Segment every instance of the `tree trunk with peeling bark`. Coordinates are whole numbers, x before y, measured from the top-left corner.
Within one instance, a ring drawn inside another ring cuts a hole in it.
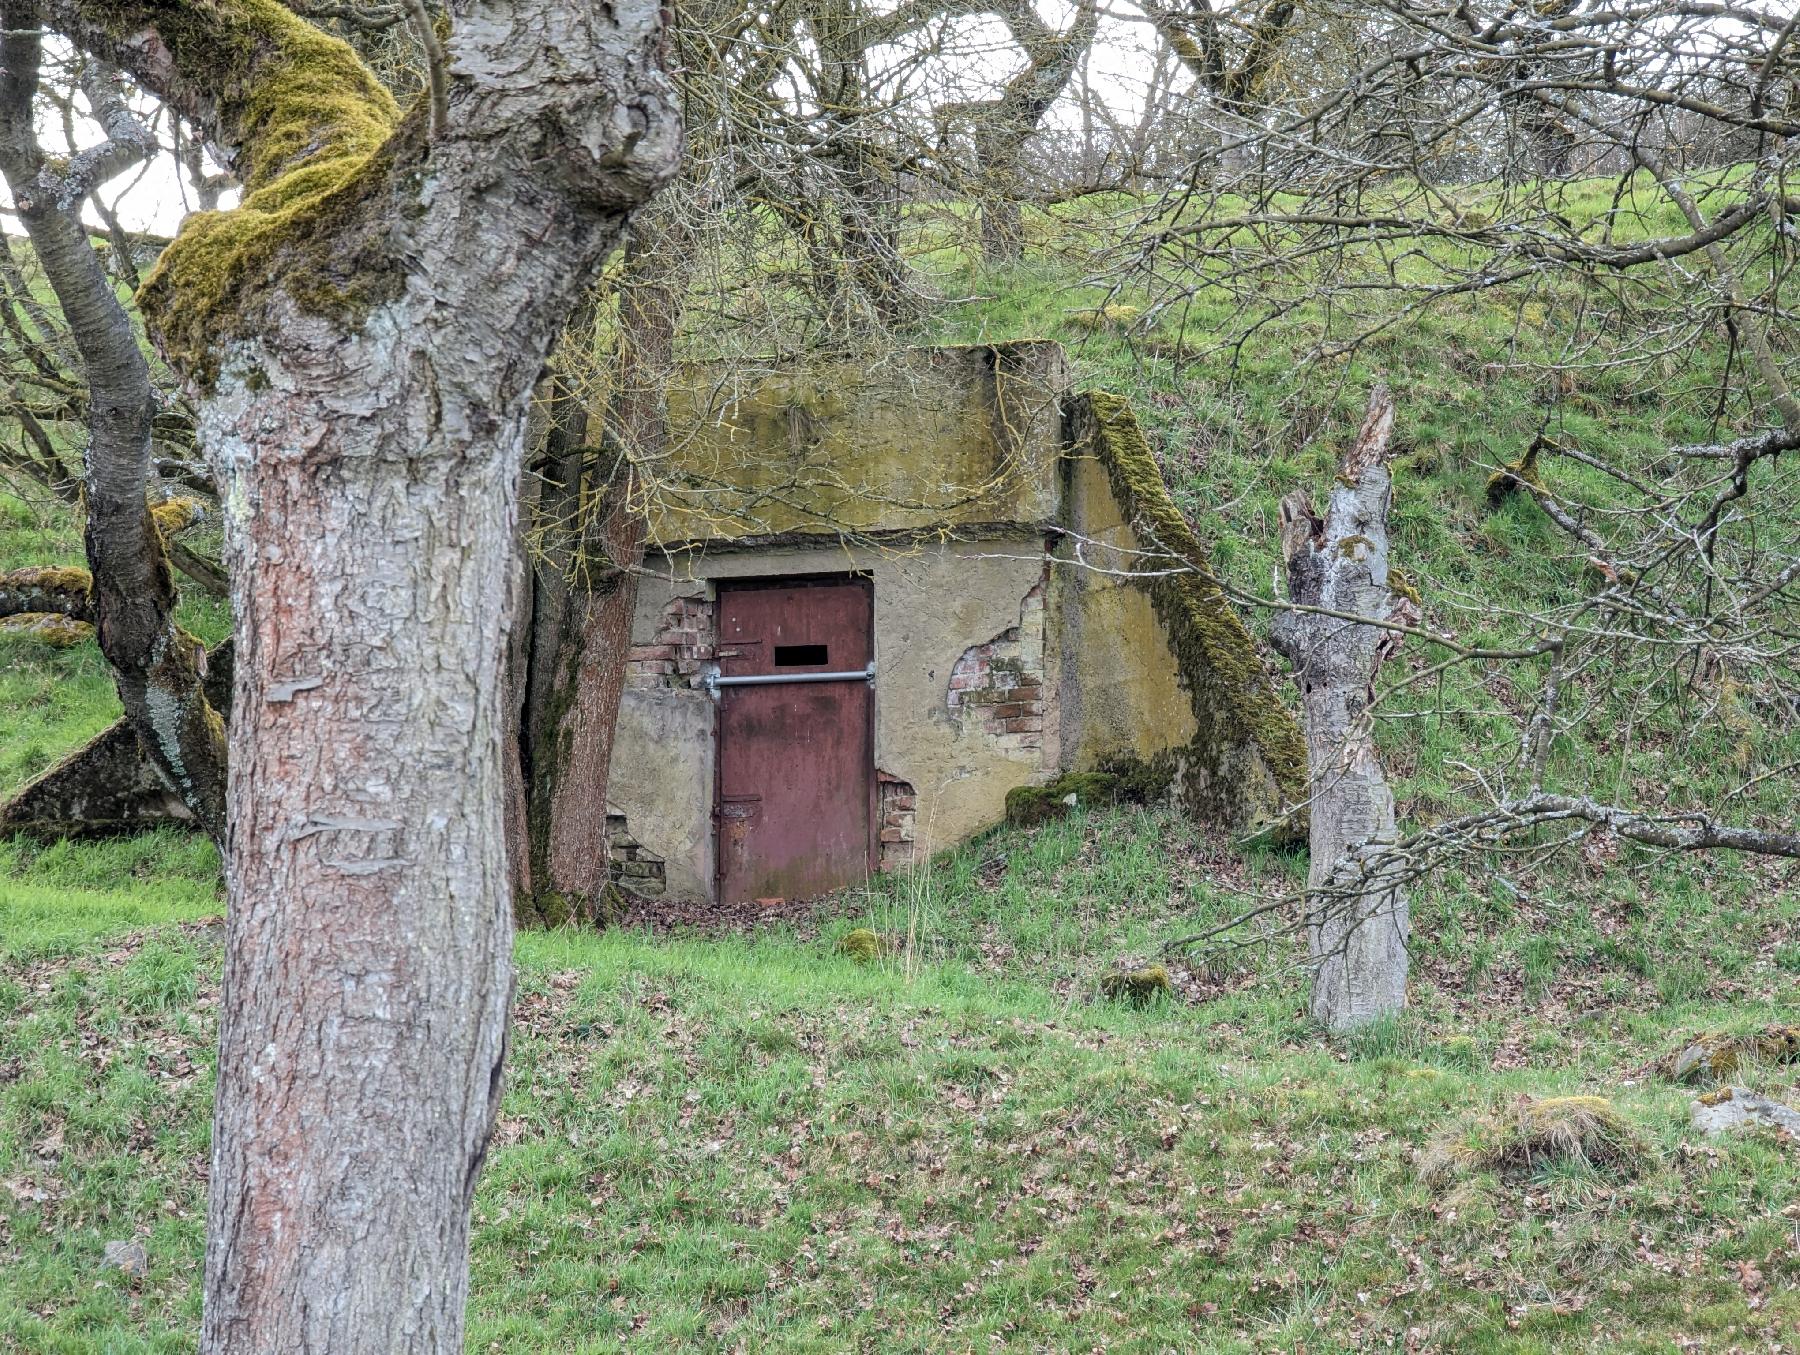
[[[1291,602],[1309,611],[1278,611],[1270,632],[1273,645],[1293,664],[1302,705],[1309,752],[1309,867],[1305,927],[1315,973],[1311,1007],[1314,1018],[1335,1031],[1349,1029],[1404,1008],[1408,966],[1409,906],[1393,862],[1380,852],[1396,838],[1394,798],[1382,768],[1369,717],[1377,671],[1398,643],[1398,633],[1354,619],[1406,624],[1416,617],[1408,596],[1395,590],[1387,540],[1392,478],[1384,462],[1395,410],[1385,387],[1374,391],[1362,429],[1342,462],[1323,520],[1316,515],[1306,491],[1292,492],[1281,504],[1282,541]]]
[[[552,344],[632,213],[675,168],[680,145],[675,103],[662,69],[662,14],[649,0],[453,2],[442,119],[424,102],[404,117],[352,52],[271,0],[170,6],[157,0],[45,0],[49,20],[81,47],[120,65],[209,133],[246,185],[241,208],[190,220],[142,292],[150,332],[200,395],[200,439],[220,487],[237,626],[226,863],[229,907],[201,1343],[205,1355],[304,1350],[346,1355],[461,1350],[470,1206],[500,1094],[510,982],[511,913],[502,821],[503,662],[519,471],[531,394]]]
[[[41,50],[36,0],[15,0],[0,9],[0,170],[75,341],[88,381],[87,445],[84,453],[85,541],[91,576],[91,617],[128,720],[152,765],[209,835],[223,842],[227,796],[225,725],[204,694],[205,650],[173,620],[178,598],[167,549],[146,502],[155,402],[150,372],[132,325],[89,240],[80,212],[88,195],[100,182],[152,153],[155,139],[123,106],[96,99],[107,140],[70,161],[53,163],[41,152],[33,119]]]

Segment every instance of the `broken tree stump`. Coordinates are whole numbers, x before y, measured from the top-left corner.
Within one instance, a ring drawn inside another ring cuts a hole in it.
[[[1315,976],[1311,1007],[1314,1018],[1333,1030],[1346,1030],[1404,1007],[1408,966],[1409,905],[1391,849],[1396,838],[1394,797],[1383,772],[1368,715],[1378,670],[1402,637],[1377,623],[1409,624],[1417,617],[1411,599],[1390,572],[1388,536],[1391,478],[1385,460],[1395,409],[1386,387],[1376,387],[1358,437],[1343,458],[1323,519],[1315,514],[1308,492],[1297,489],[1281,503],[1282,548],[1294,610],[1278,612],[1271,628],[1271,642],[1292,664],[1303,707],[1309,758],[1310,850],[1305,926]]]

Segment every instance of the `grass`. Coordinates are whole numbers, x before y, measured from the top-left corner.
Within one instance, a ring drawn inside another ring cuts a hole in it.
[[[1164,941],[1234,917],[1248,893],[1293,889],[1304,859],[1223,842],[1158,810],[1125,808],[992,835],[940,857],[930,872],[843,899],[815,925],[732,939],[562,932],[521,936],[515,1052],[498,1137],[477,1197],[470,1351],[755,1350],[1501,1351],[1778,1349],[1800,1323],[1800,1156],[1764,1135],[1700,1142],[1687,1129],[1688,1090],[1645,1070],[1699,1034],[1790,1022],[1800,993],[1800,895],[1790,871],[1733,855],[1498,857],[1444,873],[1416,895],[1413,1010],[1334,1043],[1308,1025],[1297,947],[1286,931],[1170,970],[1174,996],[1139,1008],[1099,998],[1101,975],[1158,960]],[[1182,505],[1201,526],[1220,572],[1251,592],[1268,587],[1280,495],[1324,483],[1378,373],[1401,403],[1394,535],[1434,624],[1499,641],[1529,629],[1507,606],[1572,595],[1577,555],[1522,495],[1490,512],[1483,485],[1544,422],[1647,473],[1668,440],[1706,436],[1722,353],[1704,344],[1654,363],[1584,369],[1547,395],[1575,298],[1557,289],[1449,303],[1325,375],[1296,361],[1330,329],[1315,307],[1296,306],[1233,364],[1168,356],[1226,322],[1216,298],[1160,323],[1155,343],[1079,316],[1107,300],[1085,278],[1083,226],[1042,222],[1034,260],[1000,274],[972,266],[952,239],[930,259],[950,297],[917,337],[941,342],[1052,336],[1069,343],[1084,381],[1132,394]],[[0,844],[0,1351],[125,1353],[191,1350],[196,1329],[221,909],[215,853],[189,836],[47,848]],[[1707,690],[1698,726],[1674,687],[1660,706],[1614,699],[1604,664],[1579,679],[1588,722],[1555,750],[1554,775],[1653,805],[1706,798],[1799,754],[1795,735],[1746,692]],[[1408,822],[1451,811],[1465,791],[1454,766],[1508,747],[1533,674],[1462,668],[1377,730]],[[54,653],[15,643],[0,651],[0,793],[116,716],[110,681],[91,645]],[[1577,1154],[1504,1151],[1532,1104],[1603,1096],[1631,1141],[1631,1171]],[[79,560],[79,537],[64,517],[0,496],[0,566]],[[1791,780],[1773,776],[1737,810],[1776,823],[1791,815]],[[151,1259],[141,1280],[100,1266],[105,1242],[138,1236]],[[1558,461],[1545,474],[1603,506],[1620,490]],[[1444,1142],[1491,1146],[1433,1180],[1422,1167]],[[896,942],[861,965],[835,943],[860,926]],[[1757,1089],[1793,1100],[1800,1066],[1751,1070]],[[225,619],[196,605],[185,623],[212,641]],[[1758,494],[1795,490],[1792,468],[1776,467]]]
[[[1105,810],[1026,833],[1001,832],[949,855],[930,876],[850,898],[816,928],[712,939],[569,931],[521,936],[514,1058],[496,1144],[476,1203],[471,1351],[1064,1349],[1354,1351],[1401,1343],[1462,1351],[1766,1348],[1800,1320],[1800,1156],[1767,1137],[1695,1142],[1687,1129],[1688,1090],[1641,1071],[1699,1030],[1754,1027],[1791,1013],[1795,988],[1765,919],[1746,917],[1701,950],[1748,954],[1738,978],[1716,971],[1672,1002],[1656,981],[1685,955],[1655,906],[1611,963],[1569,948],[1533,994],[1521,959],[1542,918],[1497,926],[1494,960],[1470,977],[1459,943],[1426,930],[1411,1013],[1335,1045],[1308,1028],[1290,956],[1277,944],[1217,973],[1176,972],[1186,997],[1141,1008],[1097,998],[1102,970],[1148,953],[1165,928],[1209,917],[1244,867],[1207,838],[1153,810]],[[9,855],[0,911],[0,1349],[40,1352],[187,1350],[195,1327],[219,942],[209,856],[160,834],[146,842]],[[1470,1158],[1445,1182],[1421,1170],[1435,1142],[1471,1124],[1511,1124],[1524,1097],[1607,1096],[1635,1143],[1632,1173],[1576,1158]],[[885,958],[859,965],[834,943],[856,925],[904,938]],[[142,1280],[100,1268],[105,1242],[138,1236],[152,1259]],[[1764,1089],[1791,1096],[1797,1068],[1760,1069]]]

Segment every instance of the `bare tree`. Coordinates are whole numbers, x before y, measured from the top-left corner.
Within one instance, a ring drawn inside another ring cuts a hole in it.
[[[1248,115],[1263,105],[1271,75],[1300,15],[1301,6],[1294,0],[1257,0],[1253,3],[1228,4],[1221,13],[1209,0],[1186,0],[1185,5],[1167,5],[1158,0],[1142,0],[1138,7],[1170,49],[1223,110]]]
[[[1420,579],[1423,618],[1411,622],[1361,606],[1324,609],[1338,619],[1425,641],[1430,664],[1386,681],[1372,695],[1368,719],[1420,719],[1402,699],[1464,664],[1505,670],[1521,693],[1508,734],[1467,750],[1449,813],[1365,856],[1360,870],[1377,894],[1500,850],[1538,855],[1590,839],[1632,841],[1667,851],[1729,849],[1795,855],[1789,815],[1796,765],[1783,742],[1800,707],[1795,611],[1800,554],[1792,510],[1800,420],[1792,329],[1795,133],[1800,131],[1800,67],[1789,6],[1659,0],[1632,6],[1518,6],[1475,0],[1452,9],[1404,0],[1335,6],[1336,63],[1287,72],[1255,119],[1229,127],[1180,188],[1139,210],[1106,280],[1150,291],[1142,328],[1176,327],[1189,300],[1231,304],[1231,317],[1205,334],[1182,333],[1183,356],[1229,363],[1295,313],[1317,326],[1308,359],[1323,378],[1397,329],[1470,295],[1514,312],[1514,331],[1473,362],[1534,379],[1543,394],[1539,434],[1491,470],[1489,505],[1524,496],[1564,538],[1559,557],[1570,585],[1548,598],[1499,607],[1466,595],[1454,580]],[[1704,728],[1723,709],[1737,709],[1753,746],[1740,785],[1658,803],[1638,798],[1623,776],[1596,784],[1590,759],[1569,755],[1641,729]],[[1708,383],[1712,435],[1634,453],[1604,434],[1580,439],[1556,431],[1569,396],[1586,380],[1652,374],[1662,392]],[[1313,614],[1301,602],[1237,588],[1238,600],[1284,614],[1277,635]],[[1458,638],[1471,625],[1496,638]]]
[[[214,841],[224,841],[226,788],[224,724],[204,693],[205,649],[174,622],[177,593],[165,543],[146,498],[157,404],[150,371],[126,311],[91,244],[80,214],[96,188],[157,152],[156,136],[132,112],[109,72],[90,66],[84,84],[106,140],[66,161],[52,162],[39,145],[34,118],[42,40],[33,3],[9,3],[0,13],[0,170],[79,351],[86,379],[85,540],[91,575],[93,621],[128,718],[151,762]]]
[[[1026,143],[1067,88],[1094,39],[1100,15],[1095,0],[1082,0],[1067,31],[1058,31],[1044,22],[1030,0],[996,0],[995,11],[1024,55],[1026,66],[1006,81],[996,97],[981,101],[941,104],[934,112],[941,142],[946,141],[954,123],[970,123],[977,169],[976,186],[982,212],[981,253],[988,263],[1010,263],[1020,259],[1024,244],[1022,203],[1029,195],[1021,160]]]
[[[439,100],[422,100],[407,117],[352,51],[270,0],[225,0],[204,6],[47,0],[44,18],[80,47],[123,68],[205,133],[246,185],[242,207],[190,221],[141,293],[152,334],[198,392],[201,441],[221,487],[238,629],[227,843],[229,913],[202,1350],[446,1351],[461,1348],[469,1208],[500,1091],[510,977],[511,918],[501,820],[502,656],[518,471],[531,392],[557,333],[630,215],[675,167],[680,127],[661,67],[660,13],[650,4],[453,4]]]

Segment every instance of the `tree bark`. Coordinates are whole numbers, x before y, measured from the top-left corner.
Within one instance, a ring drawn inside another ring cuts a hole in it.
[[[17,0],[0,8],[0,169],[77,346],[88,383],[87,444],[84,459],[85,543],[92,579],[92,610],[98,644],[110,665],[124,711],[151,762],[213,840],[224,841],[227,751],[224,725],[203,692],[204,648],[173,620],[178,596],[163,541],[146,503],[155,403],[148,362],[81,221],[82,203],[103,178],[147,154],[155,139],[127,113],[105,126],[110,140],[64,164],[52,167],[38,145],[33,116],[41,48],[35,0]]]
[[[1398,640],[1392,631],[1311,613],[1279,612],[1272,627],[1271,642],[1294,666],[1303,709],[1310,769],[1308,897],[1305,924],[1314,977],[1311,1007],[1314,1018],[1334,1030],[1346,1030],[1404,1008],[1408,965],[1409,907],[1395,861],[1381,853],[1396,839],[1394,799],[1382,768],[1368,717],[1377,671]],[[1395,415],[1387,389],[1377,387],[1357,440],[1343,459],[1324,519],[1318,519],[1304,490],[1289,495],[1281,505],[1283,548],[1292,603],[1382,621],[1409,622],[1409,601],[1390,587],[1387,526],[1392,478],[1383,462]]]
[[[546,449],[552,464],[539,515],[547,530],[566,539],[544,555],[536,572],[532,667],[535,694],[525,719],[532,900],[522,915],[551,925],[571,915],[604,920],[611,877],[606,820],[611,751],[625,676],[646,525],[634,492],[636,462],[657,459],[666,448],[665,394],[680,314],[688,235],[675,220],[649,221],[641,219],[621,277],[615,388],[598,446],[588,444],[588,414],[577,392],[553,397]]]
[[[470,1205],[499,1098],[511,980],[511,917],[502,810],[503,675],[519,469],[531,395],[554,339],[633,212],[676,166],[680,126],[662,64],[662,14],[649,0],[452,2],[445,125],[429,136],[423,107],[404,119],[351,51],[269,0],[172,7],[158,0],[48,0],[54,22],[79,45],[122,65],[217,141],[248,190],[242,208],[189,222],[143,291],[152,333],[200,394],[200,441],[219,481],[237,623],[227,850],[228,921],[201,1342],[203,1355],[312,1351],[348,1355],[461,1350]]]

